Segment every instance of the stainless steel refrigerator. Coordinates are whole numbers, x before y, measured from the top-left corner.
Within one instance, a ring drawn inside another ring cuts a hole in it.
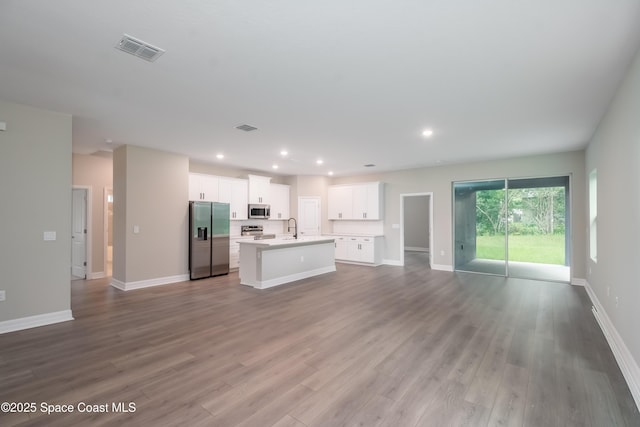
[[[191,201],[189,205],[189,261],[190,279],[197,279],[226,274],[229,272],[229,244],[230,212],[229,203],[205,202],[197,202]]]

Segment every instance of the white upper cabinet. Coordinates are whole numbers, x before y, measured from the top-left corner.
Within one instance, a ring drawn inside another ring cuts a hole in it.
[[[199,174],[189,174],[189,201],[207,201],[211,202],[218,201],[218,177],[209,175]]]
[[[228,203],[230,204],[230,220],[244,220],[248,219],[248,181],[243,179],[219,177],[219,202]]]
[[[249,203],[254,204],[270,204],[270,177],[266,177],[254,175],[248,175],[249,179]]]
[[[270,184],[269,201],[270,199],[270,220],[287,220],[290,216],[290,185],[274,184]]]
[[[328,219],[333,220],[348,219],[352,219],[353,215],[353,186],[349,185],[340,185],[336,186],[330,186],[328,189]]]
[[[377,182],[358,185],[354,187],[353,196],[353,215],[354,219],[358,219],[379,220],[383,218],[383,205],[382,201],[383,195],[383,188],[382,184]]]
[[[383,195],[383,183],[379,182],[373,182],[369,183],[330,186],[328,192],[328,216],[330,220],[379,220],[383,219],[383,208],[384,204]]]

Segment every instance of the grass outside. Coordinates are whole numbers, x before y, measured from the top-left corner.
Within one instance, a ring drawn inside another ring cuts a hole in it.
[[[565,264],[565,240],[564,235],[513,235],[509,237],[509,261],[515,261],[563,265]],[[504,245],[504,235],[496,235],[494,236],[477,236],[477,240],[476,257],[482,259],[505,260]]]

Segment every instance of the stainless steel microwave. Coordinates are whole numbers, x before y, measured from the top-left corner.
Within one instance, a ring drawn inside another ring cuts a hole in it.
[[[248,204],[248,219],[270,219],[270,205],[266,204]]]

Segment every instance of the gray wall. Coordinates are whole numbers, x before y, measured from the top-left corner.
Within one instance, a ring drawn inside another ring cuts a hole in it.
[[[6,301],[0,303],[0,321],[15,319],[42,314],[70,310],[71,196],[71,142],[72,120],[71,116],[0,101],[0,120],[7,123],[7,131],[0,133],[0,192],[2,199],[0,206],[0,234],[1,238],[0,271],[2,275],[0,290],[6,290]],[[43,241],[44,231],[55,231],[58,238],[54,241]]]
[[[405,248],[412,248],[425,250],[429,249],[429,196],[424,195],[420,196],[408,196],[404,198],[404,217],[405,221],[404,226],[404,244]]]
[[[189,164],[188,157],[135,146],[122,146],[114,151],[114,254],[113,279],[127,283],[184,275],[188,273],[188,184]],[[134,235],[133,226],[139,226],[140,233]]]
[[[386,243],[385,260],[400,261],[400,239],[399,230],[391,226],[400,223],[400,195],[404,193],[433,193],[433,256],[433,266],[452,266],[452,182],[469,180],[512,177],[532,177],[572,175],[572,206],[579,207],[572,212],[572,245],[577,249],[572,255],[572,273],[575,278],[586,278],[585,258],[583,249],[586,245],[585,230],[586,224],[584,215],[585,197],[584,150],[581,151],[462,164],[408,170],[359,176],[333,178],[333,184],[378,181],[385,182],[385,208],[384,231]]]
[[[640,336],[638,329],[640,314],[636,304],[640,301],[640,285],[636,268],[639,260],[640,220],[640,53],[635,59],[608,111],[598,127],[587,149],[585,186],[591,170],[597,169],[598,231],[597,235],[598,253],[597,262],[593,262],[587,254],[581,253],[585,258],[591,271],[587,278],[598,299],[631,353],[637,366],[640,362]],[[588,208],[581,211],[588,222]],[[607,287],[611,287],[609,296],[607,296]],[[616,296],[619,302],[617,307],[615,303]]]

